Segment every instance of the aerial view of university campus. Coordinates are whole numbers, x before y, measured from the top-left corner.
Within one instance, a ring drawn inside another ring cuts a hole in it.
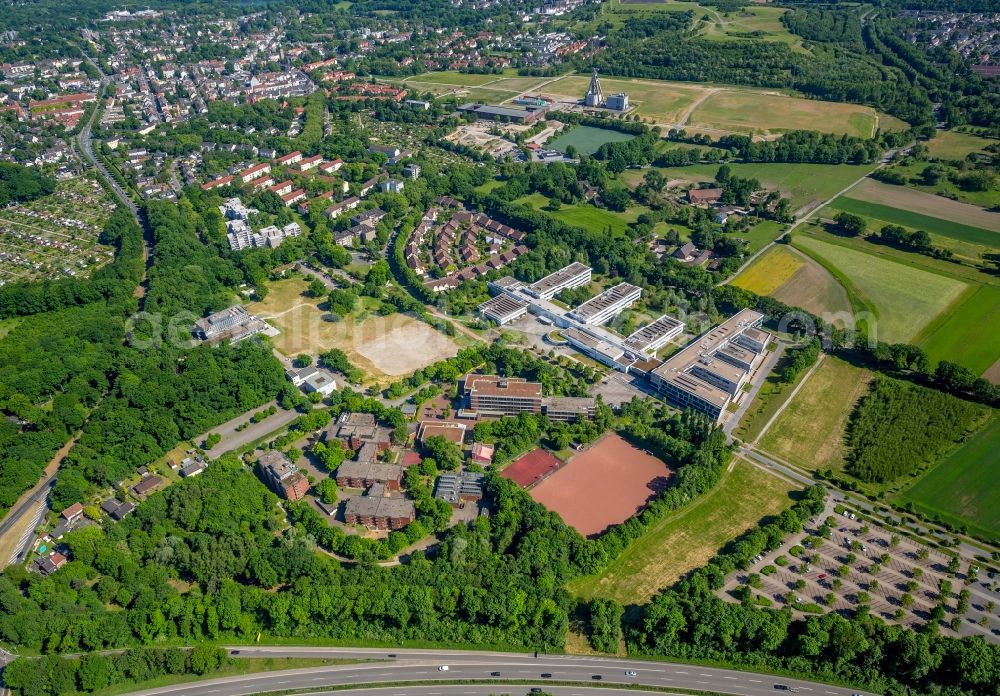
[[[1000,695],[1000,8],[994,0],[884,0],[854,3],[807,0],[328,0],[248,2],[0,0],[0,691],[16,696],[119,696],[619,694]]]

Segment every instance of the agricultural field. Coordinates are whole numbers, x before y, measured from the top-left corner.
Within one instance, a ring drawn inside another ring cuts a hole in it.
[[[105,223],[115,209],[115,205],[96,181],[84,176],[59,182],[54,193],[26,204],[14,206],[0,210],[0,285],[17,281],[33,281],[66,277],[86,277],[95,269],[111,261],[114,253],[113,247],[102,245],[97,241]]]
[[[834,276],[811,258],[786,245],[777,245],[760,257],[731,282],[735,285],[762,295],[769,295],[791,306],[800,307],[816,315],[850,312],[851,306],[847,293]]]
[[[566,149],[570,146],[574,147],[579,154],[591,155],[606,143],[632,140],[635,136],[608,129],[585,126],[577,126],[561,134],[546,143],[546,147],[565,153]]]
[[[249,310],[282,331],[272,341],[277,350],[289,358],[304,353],[316,355],[332,348],[343,349],[352,364],[365,372],[370,380],[380,383],[457,354],[458,344],[423,322],[401,314],[382,316],[377,313],[370,298],[362,298],[355,310],[338,321],[330,321],[326,312],[321,307],[325,302],[324,298],[311,298],[304,295],[307,284],[300,276],[269,283],[269,293],[263,301],[251,304]]]
[[[563,205],[559,210],[553,211],[545,209],[550,201],[544,195],[536,193],[517,199],[517,203],[535,208],[556,219],[569,225],[577,226],[598,233],[603,233],[610,227],[612,234],[619,235],[624,233],[628,224],[635,222],[639,215],[647,210],[644,206],[631,206],[625,211],[620,213],[600,208],[587,204]]]
[[[786,246],[778,245],[773,247],[760,257],[750,266],[733,279],[732,284],[738,287],[749,290],[760,295],[769,295],[789,281],[804,264],[802,256]]]
[[[569,583],[568,588],[571,593],[583,599],[602,597],[614,599],[625,605],[646,603],[657,593],[696,567],[701,567],[729,541],[757,525],[762,518],[778,514],[792,504],[790,493],[795,486],[764,471],[741,459],[737,459],[715,488],[689,505],[669,514],[631,543],[627,549],[599,575],[580,578]]]
[[[725,89],[714,92],[693,110],[687,124],[701,129],[769,136],[792,130],[812,130],[868,138],[873,136],[878,114],[871,108],[853,104],[826,102],[787,96],[775,93]]]
[[[790,199],[792,208],[799,214],[831,199],[843,190],[869,173],[874,167],[870,165],[841,165],[762,163],[734,163],[729,165],[734,176],[745,178],[755,178],[767,189],[780,191],[782,195]],[[719,166],[714,164],[701,164],[684,167],[657,168],[668,180],[695,183],[713,180]],[[645,170],[628,170],[621,175],[621,180],[632,187],[641,183]]]
[[[933,158],[949,160],[963,160],[968,154],[984,152],[986,147],[992,144],[996,144],[998,141],[970,134],[953,131],[938,131],[933,139],[926,143],[929,156]]]
[[[872,179],[866,179],[844,196],[848,200],[872,204],[872,217],[886,218],[879,215],[892,215],[891,221],[904,226],[913,227],[946,236],[954,234],[955,238],[982,244],[991,244],[1000,247],[1000,213],[992,212],[979,207],[910,188],[882,183]],[[991,232],[996,234],[983,234],[983,231]],[[839,205],[839,200],[834,202],[835,207]]]
[[[793,244],[820,263],[842,283],[856,309],[868,309],[877,316],[877,338],[888,343],[909,341],[959,298],[969,285],[964,282],[838,244],[825,241],[806,235],[795,235]]]
[[[949,522],[968,525],[972,529],[1000,541],[1000,459],[996,455],[1000,448],[1000,417],[995,410],[991,420],[973,436],[954,450],[937,465],[897,497],[899,502],[911,502],[918,510],[931,515],[937,515]]]
[[[847,422],[856,402],[865,392],[872,375],[866,370],[854,366],[838,358],[827,356],[759,441],[760,449],[809,470],[832,469],[837,472],[842,469],[847,448],[843,435]]]
[[[955,304],[941,321],[927,327],[918,338],[919,343],[925,351],[931,364],[944,360],[958,362],[979,374],[983,374],[1000,359],[1000,343],[985,337],[1000,337],[1000,287],[993,285],[983,285],[971,289],[960,302]]]

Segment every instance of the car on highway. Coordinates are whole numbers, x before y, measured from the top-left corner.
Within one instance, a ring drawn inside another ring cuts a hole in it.
[[[592,675],[591,679],[594,680],[602,680],[602,675],[596,674],[594,675]]]
[[[495,671],[490,673],[492,677],[497,677],[501,676],[501,673],[498,671]]]
[[[542,693],[542,689],[539,687],[533,687],[530,689],[530,693]]]
[[[636,677],[637,675],[635,671],[631,670],[627,670],[626,672],[625,670],[625,676],[628,677]]]
[[[449,671],[449,669],[450,669],[448,665],[442,665],[437,669],[440,671]]]
[[[773,688],[776,690],[786,691],[789,690],[789,686],[782,684],[774,684]]]
[[[542,673],[541,676],[543,678],[551,678],[553,674],[549,673]]]

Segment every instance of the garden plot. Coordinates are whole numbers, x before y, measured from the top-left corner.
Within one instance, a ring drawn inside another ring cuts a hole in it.
[[[115,207],[96,181],[86,178],[76,178],[59,183],[53,194],[26,204],[13,206],[0,211],[0,285],[17,281],[34,281],[64,277],[87,277],[95,269],[113,260],[114,248],[98,243],[99,235]]]

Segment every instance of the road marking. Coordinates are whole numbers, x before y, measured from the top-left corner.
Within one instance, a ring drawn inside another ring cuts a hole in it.
[[[729,676],[725,676],[722,678],[732,680],[737,680],[737,677]]]
[[[755,683],[761,683],[761,680],[749,679],[748,681]]]
[[[711,674],[699,673],[698,677],[699,676],[711,678],[712,676]]]
[[[677,671],[676,674],[680,674],[684,675],[688,674],[688,672],[684,671]]]

